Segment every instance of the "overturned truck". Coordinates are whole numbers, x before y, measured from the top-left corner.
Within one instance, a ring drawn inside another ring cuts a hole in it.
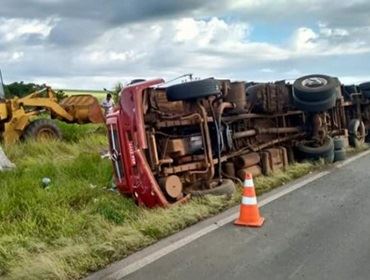
[[[342,85],[337,78],[324,75],[310,75],[299,78],[292,84],[281,81],[273,83],[234,82],[212,78],[187,82],[166,87],[161,79],[133,83],[122,90],[120,97],[119,110],[107,117],[108,135],[116,185],[122,194],[133,197],[137,203],[148,207],[165,206],[187,200],[191,196],[210,194],[231,194],[235,189],[234,182],[248,172],[255,175],[266,174],[284,168],[296,159],[315,159],[322,158],[329,162],[344,159],[346,145],[358,146],[365,142],[366,132],[370,125],[370,83],[347,86]]]

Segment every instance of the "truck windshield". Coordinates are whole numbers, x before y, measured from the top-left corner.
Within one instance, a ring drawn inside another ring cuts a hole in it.
[[[1,71],[0,69],[0,100],[5,98],[5,93],[4,89],[2,76]]]

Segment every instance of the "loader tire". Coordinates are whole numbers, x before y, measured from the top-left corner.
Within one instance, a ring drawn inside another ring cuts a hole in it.
[[[23,139],[26,140],[30,139],[41,140],[60,139],[62,138],[62,134],[59,128],[58,127],[52,120],[48,119],[37,119],[39,120],[32,121],[26,128],[22,136]]]
[[[314,74],[316,75],[310,75],[299,78],[293,83],[294,95],[300,100],[310,102],[316,102],[320,101],[331,100],[332,97],[337,95],[337,87],[339,86],[339,82],[337,78],[332,77],[324,75]]]
[[[235,184],[232,180],[228,179],[223,179],[222,183],[215,187],[210,189],[198,190],[191,191],[189,192],[192,196],[197,197],[199,197],[207,195],[213,195],[217,196],[226,195],[226,196],[231,197],[232,195],[236,190]]]
[[[328,136],[325,139],[324,143],[320,146],[314,146],[314,141],[303,141],[297,145],[297,148],[303,158],[313,160],[317,160],[321,158],[322,158],[327,162],[331,163],[334,159],[334,143],[332,138]]]
[[[358,119],[351,119],[348,126],[349,139],[349,143],[351,147],[357,148],[361,146],[361,145],[365,143],[366,133],[366,131],[364,123]]]
[[[171,101],[190,100],[194,100],[200,98],[204,98],[209,96],[216,95],[220,94],[221,92],[220,86],[218,81],[212,78],[208,78],[210,79],[198,80],[185,83],[169,86],[166,91],[168,100]]]

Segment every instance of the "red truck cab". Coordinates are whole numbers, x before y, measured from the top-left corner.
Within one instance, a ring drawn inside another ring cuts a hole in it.
[[[151,171],[144,154],[144,150],[147,149],[143,116],[143,97],[145,89],[165,82],[161,79],[156,79],[133,84],[128,86],[123,89],[120,95],[119,106],[119,110],[107,116],[106,124],[107,124],[110,149],[114,170],[114,175],[117,188],[123,194],[127,196],[132,196],[139,205],[144,205],[148,207],[161,206],[167,206],[168,202],[161,191]]]

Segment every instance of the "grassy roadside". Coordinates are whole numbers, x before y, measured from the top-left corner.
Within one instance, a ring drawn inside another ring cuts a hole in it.
[[[112,170],[110,162],[99,157],[98,152],[106,147],[106,138],[104,134],[88,134],[90,130],[95,131],[96,127],[91,126],[81,133],[78,129],[73,132],[74,128],[66,127],[62,128],[68,136],[65,142],[58,141],[45,144],[32,142],[19,144],[6,150],[9,157],[18,167],[13,171],[0,174],[0,278],[9,279],[73,279],[81,277],[90,271],[96,270],[160,239],[238,203],[240,199],[240,193],[236,194],[231,201],[221,197],[209,197],[194,199],[183,205],[166,209],[147,210],[136,206],[131,200],[109,190]],[[292,165],[284,172],[279,172],[270,177],[260,177],[255,180],[256,190],[260,194],[308,173],[321,166],[320,164],[300,163]],[[40,184],[42,177],[50,177],[52,182],[49,189],[44,189]]]

